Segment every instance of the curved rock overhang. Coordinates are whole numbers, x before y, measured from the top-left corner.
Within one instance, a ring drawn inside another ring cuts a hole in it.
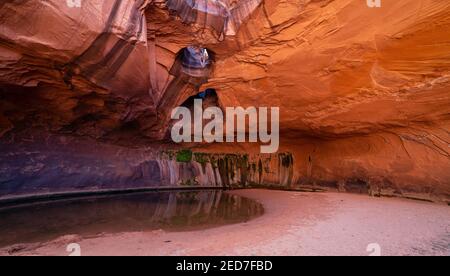
[[[294,187],[306,185],[352,190],[370,186],[377,193],[406,196],[415,195],[427,199],[448,200],[450,193],[450,142],[449,93],[450,51],[448,34],[450,4],[444,1],[414,1],[402,0],[385,3],[382,9],[370,9],[360,0],[218,1],[168,1],[162,0],[84,1],[80,8],[70,8],[62,1],[44,1],[4,1],[0,5],[0,132],[2,147],[0,184],[7,190],[19,189],[30,182],[27,192],[44,187],[44,182],[66,177],[78,187],[104,187],[101,178],[122,183],[136,179],[151,180],[148,167],[155,168],[154,163],[145,165],[150,158],[158,159],[148,149],[161,149],[160,140],[166,137],[171,109],[207,88],[215,88],[220,106],[279,106],[281,113],[281,152],[293,152],[293,170],[283,174]],[[175,70],[180,52],[189,47],[204,49],[214,57],[211,67]],[[249,152],[257,155],[252,145],[196,145],[206,152]],[[277,165],[273,162],[267,173],[280,174]]]

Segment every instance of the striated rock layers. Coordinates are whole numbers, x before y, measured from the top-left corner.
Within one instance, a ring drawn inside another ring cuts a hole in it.
[[[437,0],[414,1],[410,0],[382,1],[382,8],[369,8],[363,0],[247,0],[173,1],[169,0],[81,1],[81,7],[69,7],[64,1],[11,0],[0,3],[0,117],[1,157],[0,196],[83,189],[119,188],[163,185],[275,185],[292,188],[305,186],[443,201],[450,201],[450,36],[450,2]],[[221,107],[280,106],[280,153],[266,157],[258,157],[258,146],[247,144],[192,144],[179,146],[207,155],[208,165],[192,160],[186,163],[160,156],[169,146],[170,113],[174,107],[187,104],[190,98],[207,89],[214,90],[214,101]],[[229,161],[234,166],[215,166],[214,156],[222,158],[238,152],[239,160]],[[251,169],[268,158],[266,169]]]

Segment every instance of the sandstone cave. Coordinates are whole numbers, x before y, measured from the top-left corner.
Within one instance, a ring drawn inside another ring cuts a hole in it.
[[[450,255],[450,1],[382,0],[380,7],[358,0],[83,0],[71,5],[61,0],[8,0],[0,2],[0,255],[68,255],[67,245],[79,245],[84,255],[368,255],[375,244],[383,255]],[[174,124],[172,109],[182,106],[193,109],[193,99],[202,99],[204,107],[279,107],[279,148],[277,153],[260,153],[260,143],[194,143],[173,143],[170,131]]]

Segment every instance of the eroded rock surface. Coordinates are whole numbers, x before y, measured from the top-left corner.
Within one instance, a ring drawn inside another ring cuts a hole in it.
[[[21,190],[24,171],[19,173],[3,153],[25,143],[30,148],[40,147],[41,139],[31,139],[35,129],[56,137],[66,137],[73,142],[54,146],[59,158],[65,159],[71,147],[86,153],[85,160],[116,159],[115,151],[103,150],[97,154],[76,143],[77,139],[87,139],[98,149],[116,147],[138,160],[142,150],[149,148],[157,152],[156,141],[166,142],[172,108],[183,104],[190,97],[208,88],[216,90],[218,106],[280,106],[281,152],[292,154],[292,175],[273,178],[290,188],[302,186],[327,187],[341,190],[416,197],[435,200],[450,200],[450,36],[450,2],[434,0],[416,1],[409,0],[383,1],[381,8],[369,8],[363,0],[301,0],[193,1],[196,6],[189,6],[187,1],[142,0],[112,1],[83,1],[80,8],[71,8],[63,1],[25,1],[11,0],[0,3],[0,135],[3,141],[2,162],[2,191]],[[193,76],[182,70],[184,53],[190,47],[206,50],[211,63]],[[217,145],[184,145],[214,154],[235,153],[237,148],[252,155],[258,153],[253,145]],[[124,185],[135,176],[114,171],[114,167],[100,166],[101,174],[114,176],[106,182],[117,180]],[[70,177],[88,186],[91,179],[88,173]],[[143,159],[155,161],[162,172],[162,159],[149,155]],[[67,176],[67,172],[53,168],[54,179]],[[33,158],[28,165],[37,170],[42,162]],[[267,171],[274,174],[280,174],[275,161]],[[37,172],[32,177],[45,182],[46,177]],[[17,150],[17,160],[27,158],[23,151]],[[128,166],[138,168],[141,162],[127,162]],[[197,176],[202,182],[209,182],[210,176]]]

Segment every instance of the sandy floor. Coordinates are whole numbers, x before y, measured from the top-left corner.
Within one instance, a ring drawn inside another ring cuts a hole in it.
[[[262,216],[246,223],[231,225],[200,231],[174,233],[158,231],[139,233],[125,233],[105,236],[84,240],[74,236],[63,237],[52,242],[31,247],[16,248],[15,255],[69,255],[66,251],[67,244],[75,242],[81,245],[81,255],[298,255],[369,255],[368,244],[378,244],[381,250],[381,255],[450,255],[450,206],[401,199],[373,198],[361,195],[330,193],[306,193],[263,190],[243,190],[232,192],[256,200],[264,205],[266,213]]]

